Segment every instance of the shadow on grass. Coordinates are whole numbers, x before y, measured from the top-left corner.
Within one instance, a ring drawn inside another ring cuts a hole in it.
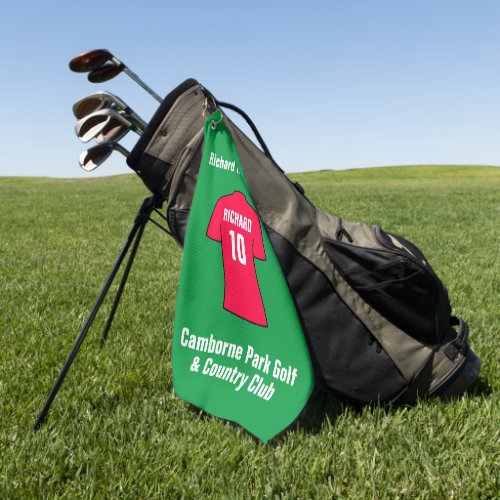
[[[410,409],[415,406],[402,403],[386,404],[375,403],[367,404],[356,404],[340,400],[328,389],[323,386],[319,386],[314,389],[309,401],[297,419],[285,430],[269,441],[269,446],[276,446],[283,442],[288,434],[295,431],[300,431],[312,435],[320,433],[326,421],[332,424],[343,414],[348,411],[360,415],[367,410],[371,412],[380,412],[384,415],[390,415],[405,405]],[[90,410],[97,413],[111,413],[119,406],[128,400],[120,393],[110,394],[101,393],[89,402]],[[471,398],[488,398],[494,391],[485,379],[479,376],[476,382],[462,395],[441,399],[444,404],[464,397]],[[215,417],[188,402],[187,408],[201,420],[208,420],[215,419],[223,421],[228,425],[235,428],[242,428],[237,424],[227,420]],[[418,399],[419,403],[428,404],[440,400],[438,396],[427,396]],[[249,433],[256,443],[260,443],[259,439]]]
[[[338,417],[348,410],[360,415],[363,411],[380,412],[386,415],[390,415],[402,407],[405,406],[411,409],[416,404],[405,404],[401,402],[397,402],[392,404],[381,404],[377,403],[365,404],[355,404],[340,400],[326,388],[322,387],[316,389],[309,402],[297,420],[287,429],[272,440],[270,444],[277,444],[282,441],[288,432],[295,430],[301,430],[307,434],[315,434],[320,432],[325,421],[335,422]],[[470,399],[479,398],[483,399],[489,397],[493,391],[491,387],[485,379],[479,376],[475,383],[461,395],[444,398],[437,396],[427,396],[419,398],[418,402],[426,404],[440,400],[441,402],[446,403],[466,397]]]
[[[328,389],[323,386],[318,386],[314,390],[308,403],[297,419],[285,430],[269,441],[269,446],[276,446],[283,442],[290,432],[299,431],[312,435],[320,433],[326,421],[333,425],[340,416],[348,411],[361,415],[365,411],[378,412],[386,415],[390,415],[405,406],[411,410],[415,405],[410,405],[398,402],[393,404],[382,404],[378,403],[364,404],[356,404],[340,400]],[[441,401],[445,403],[465,397],[470,398],[487,398],[492,394],[493,390],[486,380],[480,376],[474,384],[463,395],[451,397]],[[112,412],[114,405],[118,405],[123,400],[117,395],[100,397],[100,404],[93,403],[94,410]],[[208,420],[217,419],[234,428],[241,429],[239,425],[231,421],[216,417],[189,403],[186,407],[201,420]],[[438,396],[427,396],[418,399],[419,403],[429,404],[439,400]],[[261,443],[259,439],[249,433],[247,434],[257,443]]]
[[[492,388],[484,378],[480,375],[474,385],[469,388],[465,393],[466,396],[474,398],[475,397],[485,398],[490,396],[493,392]]]
[[[338,399],[333,393],[323,386],[318,386],[314,391],[308,403],[295,422],[288,430],[299,429],[312,434],[318,433],[321,429],[325,421],[335,422],[340,415],[346,411],[351,405]],[[284,432],[280,437],[285,434]]]

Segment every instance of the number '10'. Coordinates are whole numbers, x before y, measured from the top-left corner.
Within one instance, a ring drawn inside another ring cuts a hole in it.
[[[243,235],[239,233],[236,233],[236,239],[234,230],[228,230],[231,237],[232,257],[233,260],[236,261],[236,257],[242,265],[246,265],[246,258],[245,241]]]

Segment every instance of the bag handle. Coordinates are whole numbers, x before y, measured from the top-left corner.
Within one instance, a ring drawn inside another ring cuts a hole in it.
[[[256,126],[248,115],[242,110],[236,106],[227,102],[217,101],[218,105],[234,111],[239,114],[244,119],[251,129],[258,141],[264,153],[281,172],[284,173],[284,170],[276,163],[271,154],[269,149],[263,139],[261,135]]]

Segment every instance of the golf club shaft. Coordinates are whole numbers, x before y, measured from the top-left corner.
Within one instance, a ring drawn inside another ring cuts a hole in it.
[[[122,62],[114,56],[111,60],[116,66],[121,66],[123,71],[132,79],[137,83],[145,90],[155,99],[160,103],[162,102],[161,97],[156,93],[147,85],[133,72]]]
[[[115,143],[114,148],[117,151],[127,158],[129,156],[130,152],[118,143]]]
[[[137,127],[143,131],[144,131],[148,124],[138,115],[134,111],[129,108],[129,109],[128,113],[126,110],[126,117],[130,119]]]

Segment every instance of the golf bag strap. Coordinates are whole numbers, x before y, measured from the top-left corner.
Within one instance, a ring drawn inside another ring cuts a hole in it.
[[[273,163],[281,172],[285,172],[279,166],[273,158],[270,151],[256,126],[248,115],[242,110],[236,106],[227,102],[217,101],[218,105],[234,111],[239,114],[244,119],[251,129],[259,143],[264,153]]]
[[[450,319],[450,325],[459,327],[456,339],[447,346],[445,353],[447,357],[451,360],[455,359],[459,352],[465,353],[467,346],[469,327],[467,323],[461,318],[453,315]]]

